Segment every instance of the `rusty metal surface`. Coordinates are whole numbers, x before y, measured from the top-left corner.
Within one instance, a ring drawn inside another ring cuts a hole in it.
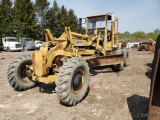
[[[144,43],[139,43],[139,50],[144,50],[148,51],[149,49],[149,44],[151,43],[146,42],[142,42]]]
[[[149,45],[149,51],[155,51],[155,45]]]
[[[156,45],[154,58],[152,70],[152,76],[150,90],[150,98],[149,107],[148,116],[148,120],[160,120],[160,73],[159,75],[160,67],[160,34],[157,39],[157,41]]]
[[[140,50],[150,51],[154,51],[155,49],[155,45],[151,45],[153,44],[150,42],[142,42],[144,43],[139,43],[139,50],[142,51]]]
[[[123,55],[119,54],[121,55],[115,55],[103,56],[92,59],[86,60],[88,63],[90,68],[91,67],[104,66],[108,65],[112,65],[121,64],[123,59]]]

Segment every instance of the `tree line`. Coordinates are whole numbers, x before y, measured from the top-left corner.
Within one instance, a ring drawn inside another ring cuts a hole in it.
[[[152,32],[146,33],[142,31],[138,31],[131,34],[129,31],[127,31],[123,33],[119,33],[119,37],[120,39],[123,38],[128,38],[132,37],[144,39],[151,39],[155,41],[157,40],[157,37],[160,33],[160,29],[156,28],[158,29],[156,29]]]
[[[55,37],[59,37],[64,31],[65,26],[69,26],[73,30],[76,32],[84,33],[85,29],[78,25],[78,19],[75,13],[74,14],[74,10],[70,9],[68,10],[63,4],[60,8],[55,0],[53,3],[52,7],[49,7],[51,3],[46,0],[35,0],[35,4],[30,0],[14,0],[14,3],[10,0],[1,0],[0,3],[0,38],[7,36],[14,36],[18,38],[21,37],[28,37],[34,39],[34,40],[39,39],[44,40],[44,29],[49,28]]]
[[[46,0],[35,0],[34,4],[31,0],[14,0],[14,3],[10,0],[0,0],[0,40],[2,37],[9,36],[14,36],[18,38],[23,37],[27,37],[31,38],[35,40],[44,40],[44,32],[43,32],[45,28],[49,28],[55,37],[59,37],[64,31],[65,26],[67,26],[71,27],[71,30],[80,33],[85,33],[85,28],[82,27],[78,25],[78,19],[73,9],[67,9],[64,5],[60,6],[59,7],[56,1],[57,0],[54,0],[53,5],[49,8],[50,4],[51,3]],[[140,31],[131,34],[131,33],[127,31],[123,33],[119,33],[119,38],[130,37],[146,38],[150,38],[154,40],[156,40],[156,38],[160,32],[157,28],[154,32],[147,33]]]

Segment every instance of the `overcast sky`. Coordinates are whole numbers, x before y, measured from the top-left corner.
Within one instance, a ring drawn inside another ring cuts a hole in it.
[[[128,31],[132,33],[136,31],[143,31],[147,33],[149,32],[153,32],[156,28],[159,28],[160,30],[160,0],[56,0],[59,6],[65,5],[64,6],[68,9],[72,8],[79,19],[80,17],[84,18],[89,15],[97,14],[102,13],[108,13],[115,12],[117,18],[118,17],[119,19],[119,31],[122,32]],[[55,0],[47,0],[50,2],[50,6],[53,6],[53,1]]]

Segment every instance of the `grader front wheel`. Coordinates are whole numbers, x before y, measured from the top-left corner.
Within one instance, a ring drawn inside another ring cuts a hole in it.
[[[10,63],[8,67],[7,72],[8,79],[10,83],[11,86],[16,90],[23,91],[21,90],[26,90],[30,88],[35,86],[35,82],[31,81],[31,80],[30,76],[29,78],[27,74],[31,74],[29,70],[27,70],[26,65],[30,65],[32,64],[32,60],[30,55],[22,55],[20,56],[19,56],[13,59]]]
[[[70,105],[75,105],[81,101],[85,96],[87,92],[89,85],[89,70],[88,63],[84,60],[80,58],[73,57],[73,58],[67,60],[60,69],[60,71],[58,75],[58,80],[54,83],[56,83],[56,91],[59,97],[61,103],[67,105],[72,106]]]

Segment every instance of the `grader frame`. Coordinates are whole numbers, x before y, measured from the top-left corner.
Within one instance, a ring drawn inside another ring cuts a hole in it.
[[[55,82],[56,86],[55,90],[57,93],[61,103],[68,105],[74,105],[80,102],[85,96],[87,92],[89,85],[89,67],[105,66],[109,66],[118,71],[122,70],[123,66],[127,66],[128,51],[119,49],[118,30],[118,18],[115,17],[114,14],[99,14],[101,15],[88,16],[86,19],[86,34],[81,34],[70,31],[72,30],[68,27],[65,28],[65,32],[58,38],[53,37],[52,33],[49,29],[45,29],[46,42],[43,43],[39,51],[35,51],[32,56],[26,55],[19,56],[12,60],[8,67],[7,73],[9,82],[10,82],[11,86],[18,90],[25,90],[35,86],[36,82],[41,82],[47,84]]]
[[[34,72],[36,76],[32,76],[32,80],[48,83],[50,82],[54,82],[58,79],[56,74],[48,75],[49,74],[49,70],[52,66],[54,72],[59,72],[59,66],[57,65],[57,61],[62,61],[63,63],[66,59],[66,57],[77,57],[85,59],[89,64],[90,67],[92,67],[110,65],[114,65],[121,64],[122,62],[123,56],[122,54],[118,55],[115,55],[115,49],[119,49],[118,30],[118,18],[111,18],[114,17],[112,14],[99,14],[101,15],[88,16],[86,19],[86,34],[83,35],[78,33],[72,32],[69,27],[65,27],[65,32],[58,38],[54,38],[51,33],[49,29],[45,29],[46,42],[43,45],[40,49],[40,51],[36,52],[33,53],[33,72]],[[100,24],[104,24],[105,25],[99,28],[95,26],[99,24],[101,22]],[[108,24],[112,24],[111,25],[110,31],[108,28]],[[115,26],[115,23],[117,23],[117,26]]]

